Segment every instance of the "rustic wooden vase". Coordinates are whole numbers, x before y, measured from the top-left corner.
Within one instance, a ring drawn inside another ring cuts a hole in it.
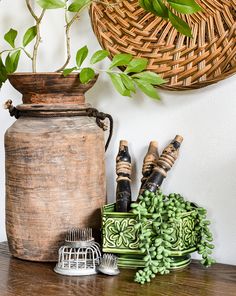
[[[75,227],[91,227],[97,232],[100,228],[100,209],[105,203],[104,132],[96,123],[94,118],[78,115],[90,105],[85,103],[84,93],[95,84],[96,79],[85,85],[80,84],[77,75],[72,74],[65,78],[59,73],[46,73],[32,74],[21,73],[8,76],[13,87],[23,94],[23,104],[16,107],[23,115],[6,131],[5,138],[6,168],[6,229],[10,250],[13,256],[23,259],[37,261],[56,261],[59,247],[63,244],[65,233],[68,229]]]

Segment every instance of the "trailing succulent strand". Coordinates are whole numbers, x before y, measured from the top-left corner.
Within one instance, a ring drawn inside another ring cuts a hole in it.
[[[199,225],[196,230],[200,231],[201,240],[198,245],[198,252],[202,257],[201,263],[205,266],[207,267],[211,266],[211,264],[215,263],[215,260],[211,258],[212,250],[213,248],[214,250],[214,244],[210,243],[213,241],[213,237],[211,232],[208,226],[212,223],[210,221],[206,219],[206,217],[207,211],[203,208],[197,208],[199,223]]]
[[[143,196],[139,196],[138,203],[131,203],[132,213],[136,216],[137,222],[135,228],[139,230],[140,249],[144,256],[145,266],[143,270],[136,271],[135,281],[142,284],[149,282],[154,278],[157,273],[162,274],[167,274],[170,272],[171,264],[170,256],[173,239],[173,234],[174,230],[171,224],[177,222],[186,214],[190,215],[197,220],[196,227],[195,229],[198,233],[199,237],[197,245],[197,251],[202,255],[202,259],[201,263],[205,266],[209,266],[216,261],[210,257],[214,245],[210,243],[213,239],[209,227],[210,221],[206,219],[206,210],[202,208],[198,208],[193,204],[187,201],[179,194],[171,194],[168,196],[164,195],[161,191],[157,191],[156,194],[145,190]]]

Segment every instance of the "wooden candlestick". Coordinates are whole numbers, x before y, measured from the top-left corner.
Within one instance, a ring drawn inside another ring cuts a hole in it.
[[[128,149],[128,142],[124,140],[120,141],[119,151],[116,160],[116,167],[117,179],[116,200],[116,211],[119,212],[128,212],[130,208],[131,200],[131,158]]]
[[[141,185],[139,193],[141,196],[144,190],[144,186],[148,177],[150,176],[155,166],[157,166],[157,162],[159,157],[158,148],[158,143],[155,141],[151,141],[146,155],[144,158],[143,163],[142,174],[143,176],[141,180]]]
[[[156,191],[161,185],[164,179],[167,175],[167,172],[171,169],[179,154],[179,149],[181,144],[183,140],[182,136],[177,135],[175,138],[163,151],[157,162],[157,166],[153,168],[153,173],[149,176],[144,185],[144,190],[147,190],[151,192],[156,192]]]

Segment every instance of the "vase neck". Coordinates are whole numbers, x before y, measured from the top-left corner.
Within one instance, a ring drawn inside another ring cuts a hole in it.
[[[85,103],[85,98],[84,94],[63,94],[57,93],[37,94],[33,93],[31,94],[27,93],[29,94],[23,94],[22,98],[23,104],[31,104],[38,105],[36,104],[43,105],[63,105],[84,105]]]

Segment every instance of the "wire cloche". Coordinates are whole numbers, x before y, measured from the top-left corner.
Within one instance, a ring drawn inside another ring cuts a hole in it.
[[[100,264],[101,255],[100,248],[99,244],[95,242],[92,236],[92,228],[80,229],[75,228],[68,231],[66,236],[65,245],[59,249],[59,259],[54,271],[60,274],[73,276],[88,275],[96,274],[97,272],[96,270],[98,265]]]

